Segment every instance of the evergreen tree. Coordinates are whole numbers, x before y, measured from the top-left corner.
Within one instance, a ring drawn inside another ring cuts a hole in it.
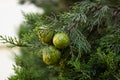
[[[34,13],[26,14],[24,12],[25,20],[20,26],[19,37],[19,41],[15,38],[0,36],[1,40],[6,43],[12,43],[11,47],[17,46],[21,47],[21,55],[15,57],[16,66],[14,66],[14,70],[16,74],[10,77],[9,76],[9,80],[120,80],[120,22],[120,7],[119,5],[120,1],[118,0],[114,1],[114,0],[64,0],[69,2],[68,3],[67,8],[62,8],[64,12],[58,11],[55,9],[49,13],[44,14],[42,15],[38,13]],[[61,38],[56,38],[55,41],[53,40],[58,33],[62,33],[67,34],[68,38],[62,35],[62,38],[65,41],[59,41]],[[68,45],[64,43],[66,40],[70,43]],[[50,38],[49,42],[45,42]],[[59,53],[62,55],[57,55],[55,54]],[[61,58],[58,60],[59,56]],[[57,41],[57,44],[54,42]],[[52,36],[52,40],[50,39]],[[55,46],[58,45],[59,43],[59,46]],[[33,0],[36,1],[38,0]],[[64,48],[62,47],[65,46]]]

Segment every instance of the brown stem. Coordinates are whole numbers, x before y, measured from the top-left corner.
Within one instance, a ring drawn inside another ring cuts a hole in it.
[[[91,8],[90,9],[86,15],[89,16],[91,12],[92,13],[93,13],[98,10],[102,8],[101,7],[99,3],[97,6],[94,6]]]
[[[75,27],[78,22],[80,22],[80,18],[77,22],[73,21],[73,22],[67,30],[66,32],[69,33],[71,29]],[[98,7],[92,7],[88,13],[85,15],[90,15],[88,14],[93,13],[97,10],[98,10],[102,8],[98,5]]]
[[[69,28],[68,28],[66,32],[69,33],[72,28],[75,27],[76,23],[72,23]]]
[[[120,7],[111,5],[108,5],[109,7],[114,9],[119,10],[120,8]]]

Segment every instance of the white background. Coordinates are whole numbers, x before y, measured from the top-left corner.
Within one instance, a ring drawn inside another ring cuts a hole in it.
[[[25,13],[34,12],[40,12],[41,14],[42,10],[43,9],[38,9],[38,8],[31,4],[20,5],[16,2],[19,0],[0,0],[0,35],[6,36],[17,37],[17,33],[20,23],[24,20],[23,16],[21,12],[24,11]],[[5,45],[0,43],[0,80],[8,80],[7,77],[8,77],[13,74],[14,74],[13,67],[14,62],[15,64],[13,54],[20,54],[19,49],[20,48],[14,48],[10,49],[6,47],[5,46]]]

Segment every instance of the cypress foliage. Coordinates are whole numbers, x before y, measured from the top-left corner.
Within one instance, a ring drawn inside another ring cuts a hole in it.
[[[76,1],[72,0],[66,0],[71,3],[73,4],[69,4],[69,8],[63,12],[54,12],[47,14],[43,14],[43,15],[36,13],[27,14],[23,14],[25,17],[25,21],[20,25],[19,40],[15,38],[0,36],[1,40],[6,43],[10,43],[14,46],[20,46],[21,48],[21,56],[16,56],[15,58],[16,66],[14,66],[14,69],[16,74],[10,77],[9,76],[9,80],[119,80],[120,78],[120,22],[120,6],[115,2],[120,2],[119,0],[115,1],[111,0],[80,0]],[[70,43],[69,46],[63,49],[59,49],[59,50],[62,54],[60,61],[54,65],[48,65],[43,62],[42,56],[42,52],[43,48],[49,45],[53,45],[53,43],[46,44],[46,43],[41,42],[38,36],[38,33],[42,27],[43,31],[45,27],[54,30],[54,35],[58,32],[64,32],[68,35],[70,39]]]

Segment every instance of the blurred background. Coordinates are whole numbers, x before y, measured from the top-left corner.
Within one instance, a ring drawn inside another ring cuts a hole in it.
[[[36,12],[43,13],[43,10],[42,9],[35,6],[35,5],[28,3],[30,2],[23,4],[25,5],[20,5],[18,2],[18,0],[0,0],[0,35],[5,36],[18,37],[17,33],[18,35],[18,32],[19,26],[24,19],[22,13],[22,12],[29,13],[34,13]],[[8,77],[13,74],[14,74],[13,68],[13,64],[15,64],[13,55],[16,54],[20,55],[18,54],[20,54],[19,48],[15,48],[17,47],[11,49],[5,46],[7,45],[0,43],[0,80],[7,80],[7,76]]]

